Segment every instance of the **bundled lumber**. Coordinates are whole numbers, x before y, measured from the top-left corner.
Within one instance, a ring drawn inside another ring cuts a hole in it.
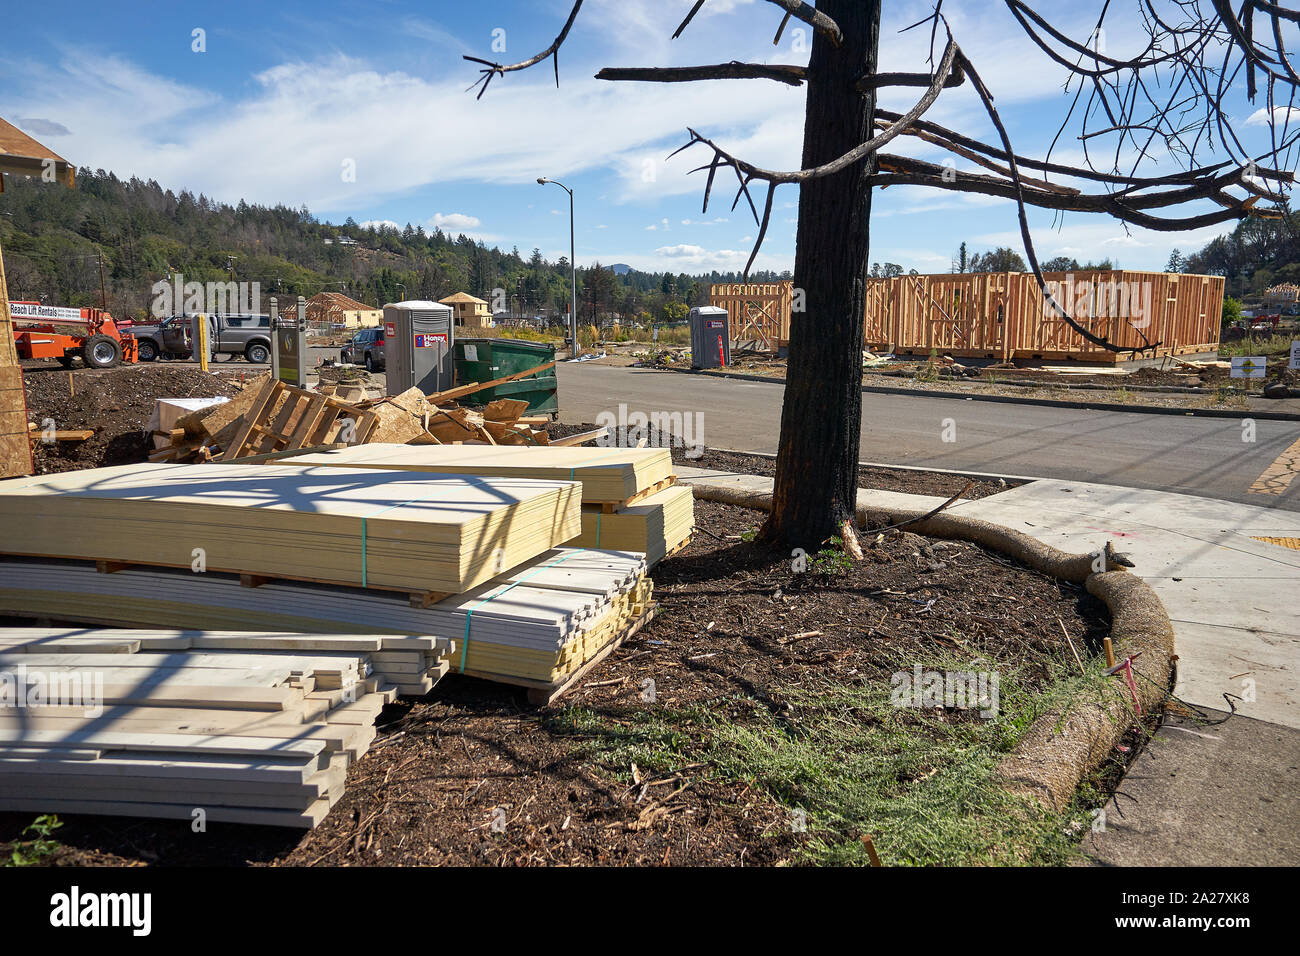
[[[313,585],[287,581],[271,582],[256,588],[241,587],[236,576],[212,573],[197,575],[170,569],[130,568],[111,574],[99,574],[88,563],[0,558],[0,613],[110,625],[183,627],[215,631],[258,630],[299,631],[315,634],[360,632],[404,635],[392,650],[420,637],[440,637],[457,643],[447,662],[453,670],[553,693],[652,614],[652,588],[643,554],[601,550],[558,548],[513,568],[472,591],[428,606],[387,592]],[[386,676],[400,688],[402,684],[390,672]],[[385,637],[384,654],[391,652]]]
[[[694,531],[693,494],[689,486],[674,485],[630,505],[622,505],[607,514],[600,505],[584,505],[582,516],[582,535],[570,544],[577,547],[637,551],[645,553],[648,565],[652,567],[669,554],[684,546]]]
[[[103,630],[18,628],[0,629],[0,657],[20,650],[28,653],[135,654],[142,652],[222,652],[228,655],[257,655],[264,662],[269,654],[307,655],[315,666],[316,689],[341,689],[368,675],[404,695],[420,696],[428,692],[447,671],[446,657],[454,650],[454,642],[440,637],[415,635],[279,632],[275,631],[143,629],[121,627]],[[364,654],[365,670],[346,672],[342,666]],[[337,674],[327,664],[335,656],[343,663]]]
[[[374,719],[397,692],[375,675],[390,653],[435,654],[440,677],[451,642],[367,635],[249,634],[163,630],[120,630],[12,628],[0,632],[0,700],[0,810],[193,819],[198,809],[207,820],[310,828],[318,824],[343,793],[347,767],[365,754],[376,734]]]
[[[525,447],[453,447],[370,444],[297,457],[292,460],[299,465],[362,468],[499,477],[515,477],[582,482],[582,501],[604,504],[608,509],[634,503],[670,486],[675,480],[671,455],[668,449]]]
[[[110,571],[134,563],[242,573],[252,585],[270,577],[406,591],[423,595],[461,593],[580,534],[580,486],[574,482],[416,474],[365,468],[328,469],[275,464],[130,465],[14,480],[0,486],[1,553],[98,560]]]

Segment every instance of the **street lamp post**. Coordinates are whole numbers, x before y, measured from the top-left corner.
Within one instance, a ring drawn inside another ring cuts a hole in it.
[[[579,353],[577,327],[576,300],[576,265],[574,237],[575,233],[574,222],[574,197],[573,190],[561,183],[544,177],[539,177],[536,182],[543,185],[550,183],[559,186],[567,192],[570,200],[571,224],[571,254],[570,258],[571,272],[571,296],[570,329],[571,360],[577,360]]]

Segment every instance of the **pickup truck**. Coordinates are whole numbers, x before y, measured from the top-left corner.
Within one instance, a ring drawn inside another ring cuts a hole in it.
[[[172,316],[159,322],[153,323],[134,323],[129,330],[137,338],[138,357],[140,361],[151,362],[159,358],[182,358],[188,356],[188,348],[184,354],[172,352],[167,343],[169,330],[179,323],[188,321],[182,317]],[[171,334],[175,345],[175,333]]]
[[[210,345],[213,354],[242,355],[250,362],[260,364],[269,362],[271,345],[270,319],[268,315],[244,314],[208,315]],[[141,341],[140,358],[145,361],[152,361],[159,357],[174,358],[188,358],[193,355],[196,316],[172,316],[159,323],[133,326],[132,331],[138,333]]]

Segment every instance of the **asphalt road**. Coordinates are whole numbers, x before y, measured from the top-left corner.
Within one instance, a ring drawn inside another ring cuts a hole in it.
[[[1070,409],[949,399],[864,393],[860,458],[868,461],[1086,481],[1176,492],[1300,511],[1300,478],[1282,495],[1248,493],[1249,485],[1300,436],[1300,423],[1256,421],[1254,442],[1244,442],[1242,422],[1234,419]],[[700,412],[703,442],[712,447],[769,452],[777,451],[783,384],[751,382],[672,372],[563,362],[558,367],[561,420],[570,423],[594,422],[602,410],[617,416],[621,402],[628,412]],[[944,442],[945,421],[954,441]]]

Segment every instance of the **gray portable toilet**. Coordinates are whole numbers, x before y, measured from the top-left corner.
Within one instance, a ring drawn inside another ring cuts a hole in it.
[[[689,316],[693,368],[716,368],[730,365],[728,314],[725,309],[713,305],[690,308]]]
[[[431,301],[415,300],[384,305],[384,355],[387,395],[397,395],[414,386],[427,395],[453,387],[454,367],[453,355],[454,339],[453,310],[451,306]]]

